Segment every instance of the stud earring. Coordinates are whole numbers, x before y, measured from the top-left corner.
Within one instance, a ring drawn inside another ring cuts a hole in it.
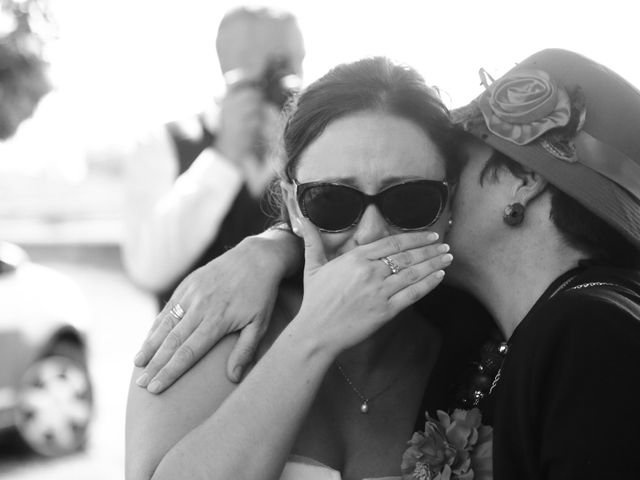
[[[504,222],[511,227],[517,227],[523,222],[525,214],[525,206],[521,203],[517,202],[507,206],[504,210],[503,219]]]
[[[447,224],[445,231],[445,233],[448,233],[451,229],[454,223],[453,218],[449,218]]]

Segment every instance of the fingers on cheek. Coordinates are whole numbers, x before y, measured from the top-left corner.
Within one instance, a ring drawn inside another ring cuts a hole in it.
[[[438,256],[448,252],[449,250],[449,245],[445,244],[439,244],[433,245],[428,246],[423,249],[421,257],[424,259],[431,259]]]

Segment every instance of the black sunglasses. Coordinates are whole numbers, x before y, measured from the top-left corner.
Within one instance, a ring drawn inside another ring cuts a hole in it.
[[[317,182],[299,184],[293,180],[297,200],[302,213],[306,217],[322,231],[335,233],[345,231],[358,223],[368,205],[374,204],[389,224],[404,230],[416,230],[428,227],[437,221],[445,206],[448,198],[448,185],[446,181],[424,180],[414,180],[394,185],[374,195],[368,195],[353,187],[344,184]]]

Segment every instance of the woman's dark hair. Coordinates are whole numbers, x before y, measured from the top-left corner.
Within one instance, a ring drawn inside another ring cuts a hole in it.
[[[301,156],[307,147],[320,136],[330,123],[345,116],[363,111],[381,111],[390,113],[413,122],[423,130],[437,147],[445,161],[446,176],[449,182],[456,183],[461,169],[461,158],[457,137],[451,125],[448,111],[434,90],[427,86],[422,76],[410,67],[399,65],[384,57],[375,57],[339,65],[306,88],[286,109],[287,116],[283,136],[281,159],[284,164],[279,173],[283,180],[291,181],[295,176],[295,171]]]
[[[553,185],[548,184],[547,188],[551,195],[551,207],[550,218],[567,243],[571,246],[587,252],[591,255],[591,259],[611,266],[627,268],[640,268],[640,253],[637,248],[620,233],[577,201]],[[480,177],[481,181],[489,175],[497,175],[498,170],[505,168],[515,176],[524,176],[527,171],[522,165],[498,151],[494,151],[481,173]]]
[[[344,116],[366,110],[377,110],[391,113],[411,121],[422,128],[439,149],[446,160],[447,177],[450,181],[458,177],[459,170],[453,168],[457,157],[457,148],[454,142],[448,111],[435,92],[425,84],[424,79],[412,68],[396,64],[384,57],[375,57],[337,66],[307,88],[291,106],[284,132],[284,152],[286,164],[286,174],[290,180],[301,155],[308,146],[323,133],[328,124]]]

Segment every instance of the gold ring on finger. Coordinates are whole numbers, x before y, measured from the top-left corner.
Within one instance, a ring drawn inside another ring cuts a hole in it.
[[[388,256],[384,256],[386,257],[381,257],[380,260],[390,269],[391,273],[392,274],[396,274],[401,270],[398,264],[397,264]]]
[[[182,319],[183,318],[185,313],[183,308],[182,308],[180,304],[176,303],[170,310],[170,314],[174,316],[178,321]]]

